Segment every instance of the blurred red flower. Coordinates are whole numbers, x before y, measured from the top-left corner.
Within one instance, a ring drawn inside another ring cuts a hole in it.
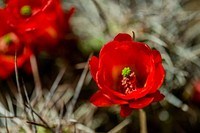
[[[108,43],[102,48],[100,52],[99,59],[94,56],[90,59],[89,64],[90,69],[92,77],[96,82],[100,90],[92,96],[90,100],[94,105],[102,107],[105,106],[110,106],[114,104],[119,104],[121,108],[120,113],[121,117],[126,117],[131,113],[133,109],[138,109],[143,108],[153,102],[157,102],[163,99],[164,95],[161,94],[158,89],[162,84],[164,79],[165,73],[162,65],[162,61],[160,53],[156,50],[151,50],[146,44],[139,42],[133,42],[131,36],[127,34],[119,33],[114,39],[114,40]]]
[[[0,10],[0,23],[1,27],[0,34],[0,79],[5,79],[11,75],[14,72],[15,68],[15,53],[17,57],[17,67],[20,68],[24,66],[24,64],[29,63],[29,59],[32,53],[29,49],[25,48],[24,44],[19,37],[14,31],[13,28],[8,25],[6,20],[5,17],[6,14],[4,14],[3,10]]]
[[[7,22],[21,35],[19,36],[23,36],[24,41],[28,44],[34,49],[38,50],[45,50],[57,44],[59,40],[64,38],[66,34],[69,30],[69,19],[71,16],[75,8],[71,8],[69,12],[66,12],[62,9],[61,4],[59,0],[9,0],[6,5],[5,9],[4,9],[7,14]]]
[[[200,80],[196,81],[193,85],[193,91],[191,99],[192,98],[191,100],[195,103],[198,104],[200,104]]]

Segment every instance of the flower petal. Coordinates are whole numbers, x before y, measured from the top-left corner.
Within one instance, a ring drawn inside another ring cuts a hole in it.
[[[143,97],[143,98],[136,100],[132,100],[129,105],[129,107],[133,108],[137,108],[138,109],[143,108],[150,104],[154,99],[153,97]]]
[[[95,81],[96,81],[96,74],[98,70],[99,61],[97,57],[93,56],[89,61],[89,68],[92,76]]]
[[[123,117],[125,117],[131,114],[129,113],[132,113],[133,109],[131,108],[126,104],[127,105],[121,105],[120,108],[120,115]]]
[[[28,48],[24,48],[23,53],[17,57],[17,67],[19,68],[23,66],[25,62],[30,61],[30,56],[32,55],[32,51]]]
[[[156,68],[155,75],[154,80],[155,78],[154,84],[152,88],[150,93],[153,93],[157,91],[161,86],[164,80],[165,74],[164,68],[163,68],[162,64],[159,64]]]
[[[104,93],[107,97],[108,98],[112,101],[112,103],[116,104],[120,104],[120,105],[124,104],[128,104],[128,101],[115,96],[111,94],[108,95],[110,96],[106,95],[108,93],[106,92]]]
[[[154,49],[153,48],[152,53],[154,57],[154,60],[155,64],[159,64],[162,63],[162,58],[159,51],[158,51]]]
[[[154,56],[155,66],[155,71],[154,84],[152,88],[150,93],[154,93],[155,92],[159,89],[163,82],[164,81],[165,73],[164,69],[162,65],[162,59],[160,53],[156,50],[152,50],[153,56]]]
[[[154,98],[153,102],[158,102],[162,100],[164,99],[162,98],[166,97],[164,95],[159,92],[161,91],[156,91],[156,92],[150,95],[150,96]]]
[[[0,79],[5,79],[7,78],[14,72],[15,68],[15,61],[14,56],[2,55],[0,55]],[[21,68],[24,64],[25,63],[28,61],[29,61],[29,59],[32,53],[30,50],[25,48],[23,51],[23,53],[17,57],[17,68]]]
[[[107,97],[100,91],[96,92],[90,99],[90,102],[97,106],[102,107],[106,106],[110,106],[113,105],[112,101]]]
[[[11,75],[13,73],[14,69],[14,58],[6,56],[0,56],[0,79],[5,79]]]
[[[114,39],[114,41],[120,41],[118,42],[127,41],[133,41],[132,37],[128,34],[124,33],[119,33]]]

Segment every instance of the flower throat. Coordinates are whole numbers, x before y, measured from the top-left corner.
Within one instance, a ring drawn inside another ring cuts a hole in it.
[[[119,87],[118,91],[126,95],[127,94],[129,94],[136,90],[137,86],[136,88],[137,79],[136,81],[136,75],[134,71],[133,73],[129,67],[125,67],[122,71],[122,78],[121,76],[120,80],[121,78]]]

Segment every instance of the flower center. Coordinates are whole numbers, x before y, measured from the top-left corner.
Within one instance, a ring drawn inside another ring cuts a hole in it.
[[[11,34],[7,34],[3,36],[3,39],[6,45],[7,44],[8,45],[12,43],[13,41],[10,35]]]
[[[24,5],[20,10],[20,14],[27,17],[31,15],[32,14],[32,10],[30,6],[28,5]]]
[[[122,71],[122,76],[126,77],[130,75],[131,71],[132,70],[128,67],[125,67]]]
[[[129,94],[136,90],[137,89],[136,84],[137,83],[136,76],[135,72],[132,72],[130,68],[129,67],[125,67],[122,71],[122,77],[120,81],[119,90],[121,93],[125,94]]]
[[[23,46],[20,42],[19,38],[18,37],[15,33],[11,32],[9,33],[8,33],[4,35],[0,38],[0,55],[1,53],[6,54],[8,55],[11,54],[13,55],[17,50],[17,52],[21,51],[21,50]]]

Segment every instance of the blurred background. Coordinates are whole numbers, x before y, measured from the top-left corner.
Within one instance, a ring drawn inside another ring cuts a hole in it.
[[[71,32],[67,35],[65,44],[59,48],[52,54],[48,54],[44,52],[32,58],[32,64],[33,74],[19,73],[19,83],[23,91],[21,93],[17,90],[18,84],[15,75],[9,79],[0,81],[0,87],[1,91],[0,96],[0,123],[2,132],[12,131],[25,132],[33,132],[34,126],[38,132],[44,133],[53,131],[71,133],[71,132],[84,133],[91,133],[95,132],[100,133],[136,133],[140,132],[139,118],[139,114],[138,110],[134,110],[130,116],[124,119],[119,114],[119,106],[115,106],[106,108],[97,108],[88,101],[91,96],[98,89],[88,70],[87,61],[92,55],[98,55],[101,48],[104,44],[112,40],[119,33],[123,32],[131,35],[133,30],[135,32],[136,40],[147,44],[152,48],[159,50],[163,59],[163,63],[166,73],[164,83],[160,89],[165,96],[165,99],[159,103],[154,103],[144,109],[147,117],[147,127],[148,133],[196,133],[200,132],[200,36],[200,0],[98,0],[62,0],[62,8],[67,11],[71,6],[75,6],[75,12],[71,19]],[[0,5],[4,6],[2,0]],[[30,102],[31,106],[27,106]]]

